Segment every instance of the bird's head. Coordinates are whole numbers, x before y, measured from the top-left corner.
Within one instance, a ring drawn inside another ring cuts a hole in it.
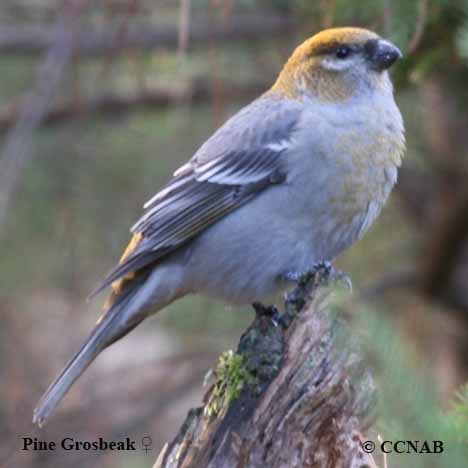
[[[328,29],[320,32],[307,40],[297,47],[285,65],[271,91],[273,91],[294,99],[300,99],[307,95],[326,101],[341,101],[350,97],[357,92],[376,88],[391,89],[391,84],[386,70],[402,55],[398,48],[389,42],[381,38],[375,33],[366,29],[346,27]]]

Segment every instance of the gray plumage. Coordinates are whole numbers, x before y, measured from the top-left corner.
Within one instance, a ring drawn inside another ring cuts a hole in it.
[[[380,49],[375,34],[354,28],[351,37],[356,38],[355,56],[347,61],[332,58],[329,46],[326,56],[319,55],[314,65],[329,73],[329,80],[340,78],[340,85],[353,90],[349,96],[333,100],[317,91],[316,76],[311,74],[295,79],[293,92],[285,92],[286,86],[274,87],[230,119],[202,145],[190,161],[175,172],[173,179],[145,205],[146,211],[132,229],[135,241],[120,263],[107,277],[97,291],[113,283],[115,298],[88,340],[40,401],[35,411],[34,421],[42,424],[73,383],[100,351],[132,329],[145,318],[180,297],[190,293],[199,293],[237,304],[266,301],[292,285],[282,278],[287,271],[303,272],[311,268],[316,262],[333,259],[365,234],[379,213],[396,181],[397,170],[404,148],[403,121],[393,98],[392,85],[385,70],[390,52],[396,57],[395,48],[383,40]]]

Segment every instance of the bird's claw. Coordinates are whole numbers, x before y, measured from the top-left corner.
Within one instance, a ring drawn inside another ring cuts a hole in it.
[[[297,271],[291,270],[287,271],[281,275],[281,279],[293,282],[298,283],[298,285],[303,285],[309,282],[313,278],[321,273],[326,280],[332,276],[334,269],[331,263],[327,261],[323,261],[314,264],[310,269],[303,271]]]
[[[284,330],[288,328],[297,311],[301,310],[304,307],[309,288],[313,287],[311,281],[316,285],[331,282],[343,282],[352,292],[352,284],[350,276],[346,273],[335,269],[330,261],[322,261],[314,264],[311,269],[303,272],[292,271],[288,271],[281,275],[281,279],[297,283],[297,287],[285,296],[286,311],[282,314],[275,305],[265,306],[259,302],[252,303],[252,305],[256,313],[257,317],[268,317],[276,328],[280,324]]]
[[[350,277],[347,273],[340,270],[336,270],[330,261],[322,261],[314,264],[311,269],[302,272],[294,271],[288,271],[281,275],[281,279],[298,283],[299,286],[307,284],[312,278],[316,278],[318,280],[323,279],[324,281],[343,282],[352,293],[352,282]]]

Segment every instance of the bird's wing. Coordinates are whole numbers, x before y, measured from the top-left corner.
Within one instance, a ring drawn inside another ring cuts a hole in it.
[[[286,174],[283,154],[290,146],[301,112],[301,107],[293,103],[286,107],[279,102],[267,103],[260,98],[230,119],[199,149],[191,160],[175,172],[172,180],[145,205],[146,212],[132,228],[133,236],[119,263],[108,275],[95,293],[112,284],[115,293],[120,292],[124,284],[148,270],[155,262],[181,246],[227,214],[250,200],[267,187],[284,181]]]

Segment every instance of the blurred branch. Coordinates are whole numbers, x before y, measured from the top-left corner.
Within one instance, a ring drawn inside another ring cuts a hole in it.
[[[422,39],[427,22],[428,14],[428,4],[427,0],[418,0],[418,13],[415,30],[411,39],[408,46],[408,51],[411,55],[416,51]]]
[[[466,310],[466,305],[458,304],[456,299],[455,276],[465,260],[463,253],[468,240],[468,191],[466,187],[466,175],[467,171],[465,150],[467,142],[465,129],[468,123],[463,107],[466,100],[464,95],[456,92],[455,86],[440,72],[433,72],[420,87],[422,101],[425,109],[429,110],[422,122],[427,134],[428,149],[427,153],[431,169],[432,180],[426,175],[420,184],[421,195],[417,201],[421,212],[426,204],[426,223],[429,222],[421,264],[421,289],[432,298]],[[412,186],[416,185],[417,179],[413,176]],[[464,76],[459,68],[458,77]]]
[[[90,30],[77,32],[75,47],[76,53],[85,56],[97,56],[109,53],[121,52],[130,49],[137,49],[150,50],[156,48],[168,48],[177,49],[179,42],[179,27],[162,25],[152,27],[139,25],[128,28],[125,34],[125,41],[116,45],[115,40],[115,33],[113,29],[96,31]],[[190,21],[188,34],[190,45],[205,44],[212,40],[229,42],[233,40],[246,40],[270,38],[275,35],[283,34],[294,29],[295,22],[290,17],[267,15],[241,15],[230,17],[228,21],[218,24],[212,24],[206,21]],[[36,54],[52,46],[55,41],[55,34],[51,32],[49,27],[39,27],[17,25],[13,26],[1,26],[0,31],[0,53],[27,54]]]
[[[59,102],[47,109],[38,125],[50,125],[62,123],[69,120],[87,117],[96,114],[120,115],[124,112],[129,112],[141,108],[160,108],[183,102],[204,102],[213,98],[213,88],[210,81],[196,80],[190,85],[173,89],[161,89],[143,90],[138,93],[125,95],[109,93],[87,99],[81,98],[78,104],[75,99]],[[228,98],[233,99],[251,98],[265,91],[267,84],[261,82],[244,85],[228,82],[224,84]],[[0,132],[8,130],[18,121],[22,107],[21,102],[16,100],[0,110]]]
[[[383,11],[383,28],[385,35],[386,36],[390,36],[391,30],[392,32],[393,22],[393,11],[392,7],[391,0],[384,0]]]
[[[22,169],[32,157],[32,136],[35,129],[40,123],[47,112],[51,101],[57,93],[57,89],[63,77],[66,68],[71,59],[73,52],[74,38],[77,25],[77,18],[88,1],[86,0],[65,3],[63,12],[50,36],[49,51],[37,71],[35,88],[21,103],[18,109],[15,126],[7,136],[0,159],[0,226],[3,224],[11,197],[20,177]]]
[[[454,273],[462,258],[461,252],[468,239],[468,190],[462,195],[460,195],[455,205],[449,209],[444,218],[439,221],[439,228],[434,234],[430,240],[430,244],[428,248],[429,255],[425,257],[424,279],[424,283],[423,287],[426,293],[433,297],[440,297],[446,294]]]
[[[179,21],[178,47],[178,55],[182,58],[188,49],[190,32],[190,22],[191,4],[190,0],[180,0]]]
[[[320,276],[307,283],[302,283],[287,297],[285,313],[294,318],[286,330],[274,323],[271,317],[260,313],[241,338],[237,352],[223,357],[217,371],[216,382],[205,395],[203,407],[192,409],[174,440],[165,446],[153,468],[263,467],[276,468],[282,467],[297,468],[306,466],[311,468],[372,466],[372,457],[363,451],[361,431],[367,429],[375,395],[373,380],[363,361],[359,347],[352,339],[343,320],[330,318],[329,291],[319,287],[323,280]],[[230,399],[227,394],[237,388],[238,394]],[[227,363],[236,357],[238,366]],[[245,380],[240,383],[236,380],[241,374]]]
[[[130,22],[140,10],[139,0],[130,0],[126,7],[123,18],[113,34],[114,36],[112,40],[112,50],[107,53],[103,60],[102,69],[99,79],[105,81],[108,75],[121,47],[126,44]],[[109,7],[111,14],[116,6],[111,3]]]
[[[336,12],[336,0],[321,0],[320,6],[322,11],[323,17],[322,22],[322,29],[329,28],[333,25]]]

